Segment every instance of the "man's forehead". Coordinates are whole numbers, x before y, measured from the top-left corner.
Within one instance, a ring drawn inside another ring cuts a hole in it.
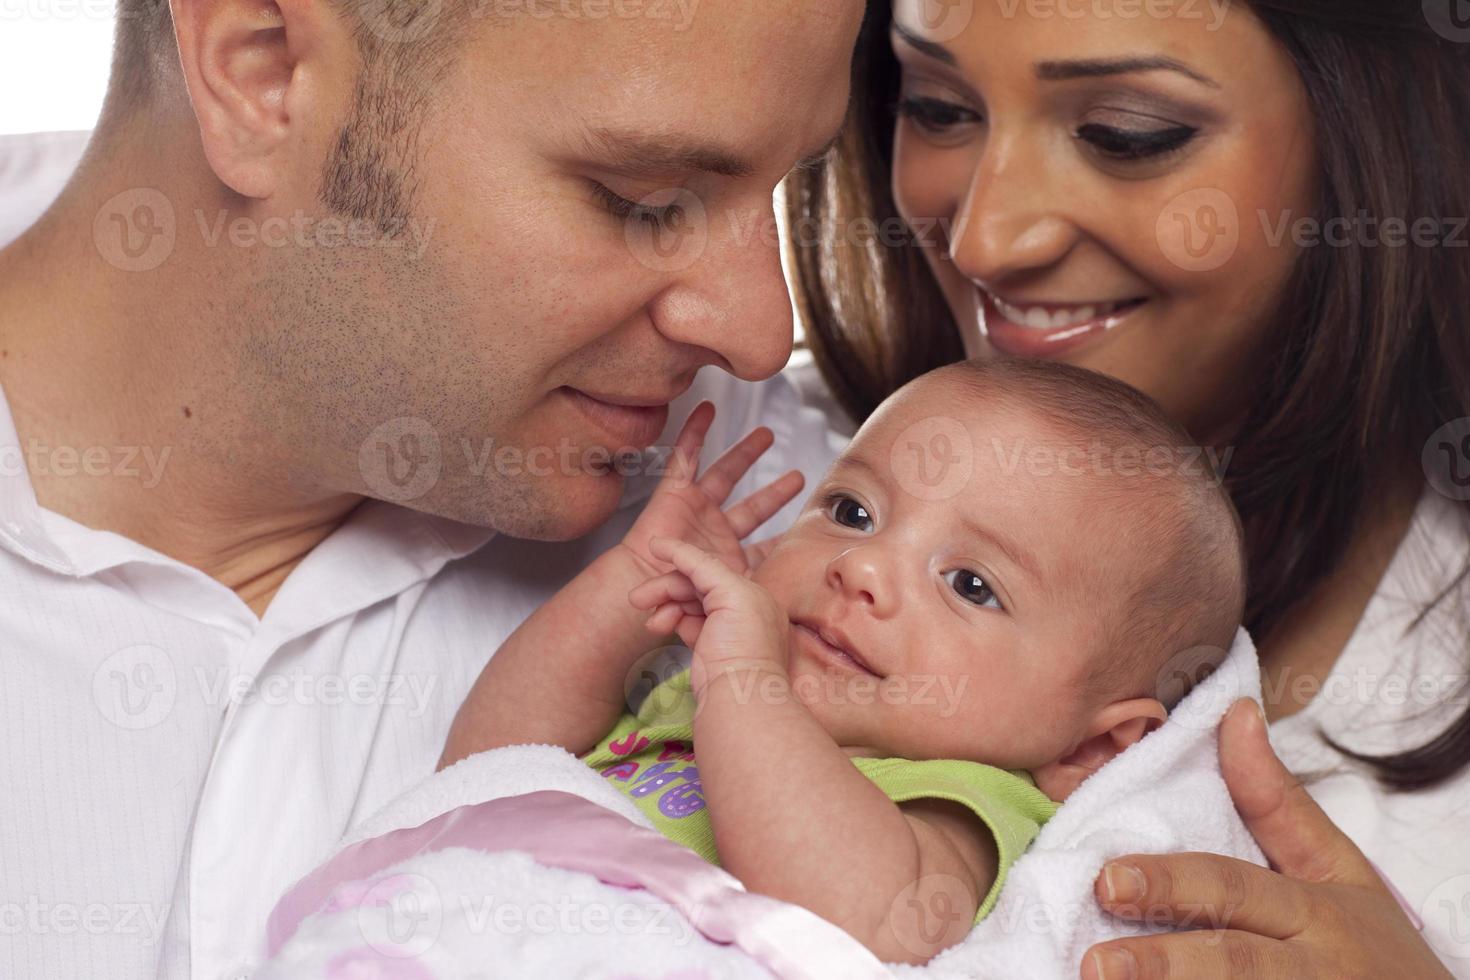
[[[835,131],[844,116],[850,61],[863,7],[861,0],[703,0],[674,0],[535,0],[549,16],[497,12],[497,0],[478,0],[496,29],[479,32],[475,62],[484,75],[485,98],[530,96],[564,117],[581,118],[603,129],[586,135],[614,146],[626,135],[645,135],[725,136],[726,142],[749,145],[756,137],[803,156],[817,150]],[[585,16],[588,8],[604,11],[599,17]]]

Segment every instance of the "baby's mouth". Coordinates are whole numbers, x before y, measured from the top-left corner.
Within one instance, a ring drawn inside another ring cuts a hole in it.
[[[791,623],[799,639],[821,658],[859,673],[863,673],[879,679],[883,676],[876,671],[855,651],[847,637],[837,628],[824,626],[816,621],[792,619]]]

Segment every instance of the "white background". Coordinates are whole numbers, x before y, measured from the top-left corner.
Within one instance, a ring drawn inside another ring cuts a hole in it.
[[[0,134],[92,128],[99,112],[109,72],[116,0],[0,0]]]

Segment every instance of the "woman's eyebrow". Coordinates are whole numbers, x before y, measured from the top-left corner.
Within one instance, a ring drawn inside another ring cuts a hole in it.
[[[1221,88],[1217,82],[1174,59],[1161,56],[1137,56],[1112,59],[1093,59],[1038,62],[1035,69],[1037,79],[1049,81],[1104,77],[1123,74],[1159,71],[1172,71],[1214,88]]]
[[[917,51],[939,61],[952,66],[957,66],[957,57],[941,44],[926,39],[916,34],[896,21],[892,25],[893,36],[901,40]]]

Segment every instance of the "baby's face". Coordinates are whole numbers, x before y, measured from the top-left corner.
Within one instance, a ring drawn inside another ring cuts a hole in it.
[[[1032,769],[1063,757],[1078,745],[1101,702],[1085,683],[1097,668],[1110,618],[1119,616],[1132,576],[1126,507],[1112,495],[1090,494],[1091,477],[1052,473],[1066,444],[1024,409],[991,403],[951,380],[923,381],[891,400],[870,419],[812,496],[794,526],[754,576],[783,605],[791,621],[788,665],[794,691],[849,754],[973,760],[1006,768]]]

